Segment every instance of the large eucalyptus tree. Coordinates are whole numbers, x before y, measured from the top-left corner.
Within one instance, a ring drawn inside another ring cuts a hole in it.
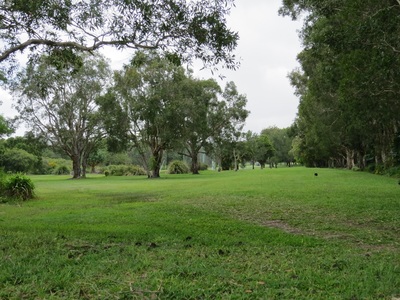
[[[99,113],[96,99],[106,91],[111,74],[107,61],[99,55],[89,55],[85,54],[75,58],[75,63],[55,66],[52,56],[41,56],[38,62],[30,64],[19,76],[13,87],[13,93],[17,104],[16,107],[23,121],[28,123],[35,130],[40,132],[57,149],[70,157],[73,163],[73,178],[86,177],[87,158],[100,141],[104,134],[101,124],[102,117]]]
[[[182,135],[184,115],[182,111],[183,105],[183,97],[181,85],[186,78],[184,69],[168,60],[161,57],[154,52],[147,53],[137,52],[129,64],[124,66],[123,70],[114,72],[115,85],[106,96],[101,98],[99,102],[102,106],[106,127],[111,140],[121,144],[131,143],[140,153],[143,165],[148,172],[148,177],[155,178],[160,177],[160,170],[164,151],[173,148],[178,142]]]

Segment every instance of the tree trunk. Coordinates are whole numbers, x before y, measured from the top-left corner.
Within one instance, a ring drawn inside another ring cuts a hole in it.
[[[162,150],[158,150],[153,152],[153,156],[152,159],[153,159],[152,163],[152,167],[151,178],[159,178],[160,176],[160,171],[162,160],[163,152]]]
[[[79,155],[75,155],[71,157],[73,164],[73,179],[77,179],[81,177],[81,166],[80,159]]]
[[[355,164],[354,159],[354,151],[349,149],[346,149],[346,163],[347,169],[351,169],[353,168]]]
[[[234,162],[234,170],[237,171],[238,171],[239,167],[238,169],[238,161],[235,149],[233,150]]]
[[[199,174],[199,170],[197,153],[196,154],[192,154],[191,159],[192,160],[191,163],[191,168],[192,174]]]
[[[81,178],[86,178],[86,176],[87,162],[86,158],[83,158],[82,161],[82,169]]]

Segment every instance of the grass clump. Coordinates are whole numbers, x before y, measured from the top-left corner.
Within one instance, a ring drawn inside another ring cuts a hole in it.
[[[16,174],[10,176],[6,178],[4,185],[4,192],[5,196],[11,198],[25,201],[34,198],[35,194],[34,189],[35,191],[35,186],[31,179],[21,174]]]

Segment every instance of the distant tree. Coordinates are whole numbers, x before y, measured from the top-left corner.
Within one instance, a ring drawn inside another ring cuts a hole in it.
[[[164,150],[172,149],[181,137],[184,116],[181,112],[182,100],[181,85],[185,78],[184,69],[152,52],[146,54],[142,52],[137,52],[129,65],[125,65],[122,71],[115,72],[115,88],[100,100],[104,112],[108,131],[113,142],[127,145],[129,142],[137,149],[141,156],[143,165],[151,178],[159,178]]]
[[[226,113],[224,104],[218,100],[221,89],[215,80],[198,80],[188,76],[182,84],[182,94],[184,99],[181,108],[184,117],[182,127],[182,141],[181,145],[184,151],[179,153],[191,158],[191,171],[194,175],[199,173],[198,156],[201,150],[204,149],[211,138],[219,134],[224,125],[222,121],[224,113]]]
[[[237,148],[242,137],[242,130],[249,112],[246,108],[247,98],[245,94],[239,94],[235,83],[231,81],[226,84],[222,94],[222,99],[220,103],[221,107],[220,109],[221,113],[218,118],[214,119],[216,123],[211,126],[218,129],[211,139],[207,146],[207,153],[217,161],[218,166],[225,170],[230,168],[232,164],[237,168],[238,162],[236,158],[238,157]],[[244,155],[244,151],[240,151],[240,156]]]
[[[261,134],[257,137],[256,148],[256,153],[255,157],[258,163],[259,162],[260,164],[262,169],[265,168],[266,163],[274,156],[275,151],[268,136],[265,134]]]
[[[246,157],[245,155],[246,160],[250,161],[251,164],[253,169],[255,168],[255,164],[257,161],[257,156],[256,158],[257,152],[257,148],[258,134],[248,131],[245,135],[245,145]]]
[[[291,148],[292,144],[292,139],[289,133],[290,128],[284,128],[282,129],[274,126],[262,130],[260,134],[265,134],[269,139],[274,149],[274,155],[271,159],[277,163],[284,162],[290,167],[291,163],[293,162],[294,158],[290,153]]]
[[[102,117],[99,113],[95,100],[104,93],[109,81],[110,75],[108,64],[104,58],[98,55],[90,56],[84,55],[79,57],[79,63],[63,65],[57,68],[50,62],[54,57],[42,56],[37,64],[30,64],[20,75],[20,80],[15,83],[13,91],[18,104],[17,108],[23,120],[29,123],[33,129],[41,133],[52,144],[54,148],[68,156],[73,161],[73,178],[85,177],[88,157],[104,135],[101,125]]]

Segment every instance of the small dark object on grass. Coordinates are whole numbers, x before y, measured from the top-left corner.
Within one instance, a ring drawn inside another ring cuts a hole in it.
[[[400,179],[398,182],[399,186],[400,184]]]
[[[149,248],[155,248],[159,246],[155,243],[153,242],[149,244]]]
[[[192,238],[193,237],[189,236],[185,238],[185,241],[188,241],[192,239]]]
[[[318,176],[318,173],[314,173],[314,176]]]

